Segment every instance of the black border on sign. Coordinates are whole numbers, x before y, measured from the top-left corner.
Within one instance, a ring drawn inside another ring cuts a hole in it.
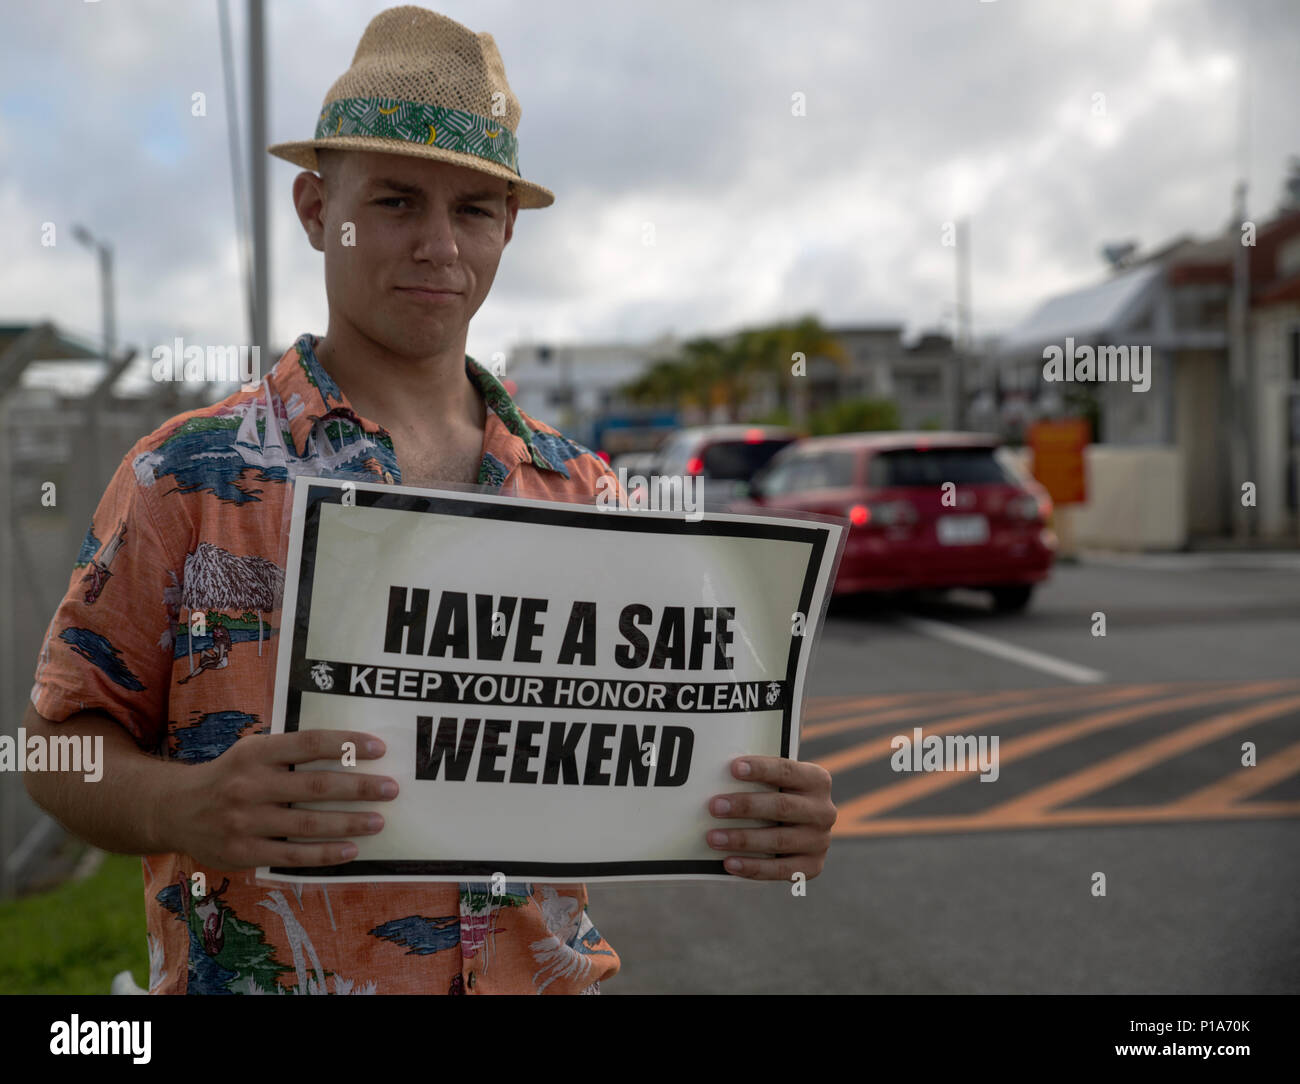
[[[632,514],[602,516],[603,522],[596,526],[597,512],[575,510],[564,502],[554,502],[542,507],[500,504],[492,501],[414,495],[357,484],[352,494],[355,505],[402,511],[413,511],[559,526],[645,533],[757,538],[799,542],[812,547],[799,599],[799,612],[808,615],[826,545],[827,531],[773,522],[706,522],[664,517],[642,517]],[[665,874],[728,874],[720,857],[716,860],[637,860],[622,862],[485,862],[477,860],[356,860],[332,867],[268,867],[271,873],[302,877],[462,875],[489,878],[494,874],[534,874],[569,877]],[[295,484],[307,485],[302,536],[302,545],[284,723],[285,733],[297,732],[302,694],[293,679],[309,670],[305,648],[312,601],[321,504],[342,504],[343,489],[300,477]],[[788,758],[800,645],[807,643],[809,636],[791,637],[785,681],[789,692],[782,716],[781,755]]]

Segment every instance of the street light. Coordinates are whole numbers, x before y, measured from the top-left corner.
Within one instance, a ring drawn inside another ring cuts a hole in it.
[[[83,226],[74,223],[71,231],[74,239],[83,245],[97,252],[99,265],[101,294],[101,313],[103,333],[103,353],[105,364],[111,369],[116,348],[115,335],[115,316],[113,302],[113,257],[112,248],[105,242],[97,239]]]

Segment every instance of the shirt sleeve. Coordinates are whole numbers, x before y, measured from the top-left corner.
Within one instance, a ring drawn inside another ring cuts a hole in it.
[[[121,724],[145,751],[156,751],[165,733],[180,583],[186,538],[169,537],[159,529],[149,489],[138,481],[133,464],[143,445],[138,443],[123,459],[100,500],[76,560],[66,592],[49,625],[38,660],[31,700],[39,715],[57,723],[80,711],[99,710]]]

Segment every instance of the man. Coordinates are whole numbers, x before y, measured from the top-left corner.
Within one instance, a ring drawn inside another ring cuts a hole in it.
[[[143,855],[152,993],[303,992],[592,993],[620,967],[618,957],[587,916],[584,885],[509,884],[496,896],[489,885],[334,884],[288,889],[254,881],[258,865],[318,866],[349,862],[358,852],[349,839],[383,831],[382,815],[291,809],[294,802],[382,802],[396,795],[396,782],[363,770],[292,772],[288,766],[339,756],[342,741],[353,741],[362,760],[383,756],[383,743],[364,732],[269,734],[274,656],[263,639],[277,636],[292,478],[321,474],[403,485],[475,484],[525,497],[591,502],[608,467],[592,453],[518,410],[496,378],[464,353],[469,321],[486,298],[520,207],[547,207],[554,197],[519,174],[514,135],[520,112],[492,38],[418,7],[384,11],[367,27],[350,70],[329,90],[314,139],[270,149],[309,170],[294,179],[294,204],[310,243],[324,254],[329,316],[326,336],[303,335],[258,385],[165,423],[127,453],[95,514],[82,556],[95,566],[99,531],[115,527],[112,574],[91,606],[76,574],[44,641],[26,724],[29,734],[76,733],[104,738],[104,778],[92,787],[76,775],[27,773],[29,793],[75,833],[108,850]],[[835,815],[825,770],[779,758],[746,757],[734,763],[736,776],[782,789],[717,797],[714,815],[775,821],[777,827],[710,833],[741,877],[782,880],[820,873]]]

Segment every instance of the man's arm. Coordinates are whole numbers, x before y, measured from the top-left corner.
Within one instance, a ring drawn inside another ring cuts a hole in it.
[[[24,772],[27,792],[38,805],[76,835],[105,850],[125,854],[184,853],[211,867],[233,870],[268,865],[332,865],[354,859],[358,850],[342,838],[376,834],[384,824],[380,814],[290,810],[288,802],[385,801],[397,795],[394,780],[353,770],[292,772],[289,765],[341,757],[343,741],[353,741],[358,762],[383,756],[384,743],[367,733],[311,731],[276,735],[252,735],[238,740],[220,756],[199,766],[170,762],[143,752],[121,726],[106,715],[92,711],[76,713],[62,722],[50,722],[29,705],[23,725],[29,737],[82,736],[102,739],[102,776],[92,783],[79,772]],[[292,843],[276,838],[289,836],[334,842]]]

